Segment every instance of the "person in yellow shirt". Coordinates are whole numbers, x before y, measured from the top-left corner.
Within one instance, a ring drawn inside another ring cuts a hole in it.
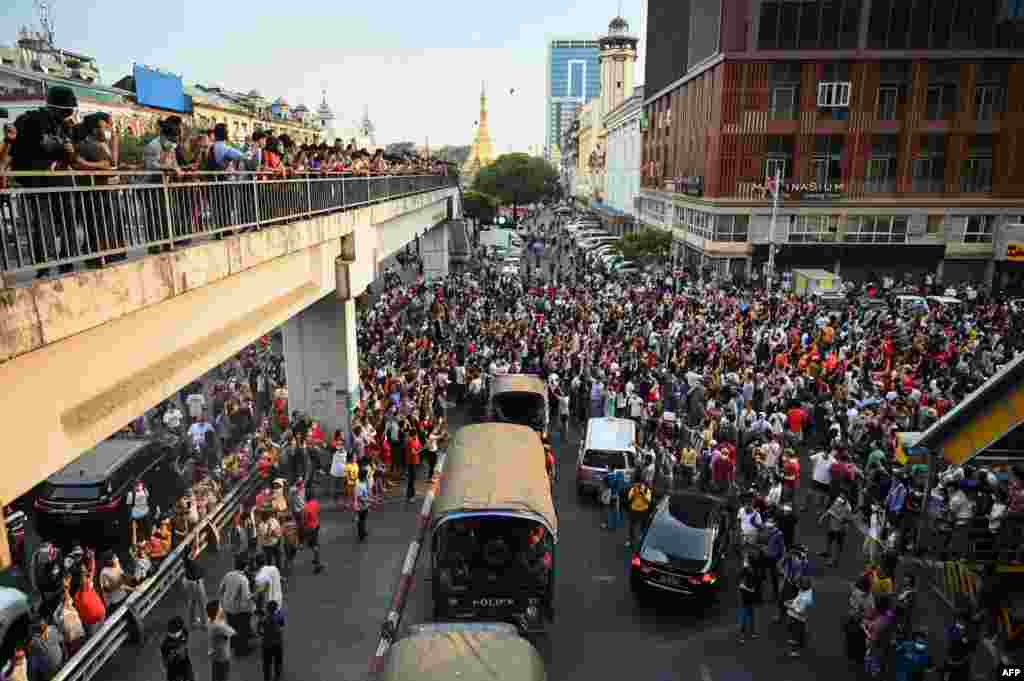
[[[356,485],[358,481],[359,467],[352,456],[351,456],[345,467],[346,479],[346,497],[354,502],[354,496]]]
[[[629,536],[630,540],[627,545],[636,547],[639,531],[642,530],[651,508],[652,500],[652,489],[641,479],[634,482],[628,493],[627,499],[629,511]]]

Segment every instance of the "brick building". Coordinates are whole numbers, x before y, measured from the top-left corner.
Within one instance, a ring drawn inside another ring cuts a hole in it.
[[[838,267],[843,277],[862,278],[870,274],[938,272],[943,281],[993,280],[1004,284],[1022,275],[995,247],[1001,229],[1024,220],[1024,0],[649,0],[640,211],[645,222],[674,230],[680,254],[690,266],[709,266],[723,274],[758,276],[768,256],[772,207],[765,180],[779,173],[784,180],[775,229],[777,267]]]

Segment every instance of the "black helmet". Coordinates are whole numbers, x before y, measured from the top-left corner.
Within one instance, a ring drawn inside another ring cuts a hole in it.
[[[55,86],[49,88],[47,92],[47,107],[62,109],[72,111],[78,107],[77,98],[75,94],[70,88],[63,86]]]

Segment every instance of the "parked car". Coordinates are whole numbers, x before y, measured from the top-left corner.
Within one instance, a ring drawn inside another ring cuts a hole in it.
[[[61,546],[67,546],[76,541],[102,548],[125,545],[130,535],[130,509],[126,498],[140,479],[150,491],[149,508],[154,516],[159,508],[169,512],[185,490],[185,485],[175,468],[176,460],[187,452],[184,441],[176,437],[168,436],[159,438],[115,438],[100,443],[47,479],[43,492],[35,501],[35,521],[40,536]]]
[[[636,552],[631,559],[630,587],[635,597],[642,601],[652,595],[707,599],[715,597],[721,585],[731,540],[732,514],[726,500],[715,496],[697,493],[683,492],[664,497],[658,504]]]

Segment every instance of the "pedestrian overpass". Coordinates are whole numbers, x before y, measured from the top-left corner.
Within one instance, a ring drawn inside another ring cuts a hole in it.
[[[354,299],[375,279],[380,262],[414,240],[431,255],[431,270],[443,274],[448,229],[435,227],[461,214],[459,190],[453,179],[436,175],[386,178],[291,179],[277,182],[250,181],[210,183],[211,193],[232,184],[232,215],[246,214],[249,225],[237,223],[203,233],[192,226],[186,246],[166,238],[160,247],[170,250],[0,291],[0,423],[8,438],[0,487],[0,503],[8,503],[164,399],[273,329],[285,324],[285,354],[293,408],[307,409],[317,386],[332,385],[337,408],[326,427],[345,426],[352,390],[357,388]],[[47,201],[23,189],[5,191],[11,202]],[[173,198],[160,205],[187,221],[182,201]],[[238,205],[251,197],[255,203],[239,213]],[[139,188],[166,193],[168,185]],[[0,236],[4,243],[11,226],[4,224]]]

